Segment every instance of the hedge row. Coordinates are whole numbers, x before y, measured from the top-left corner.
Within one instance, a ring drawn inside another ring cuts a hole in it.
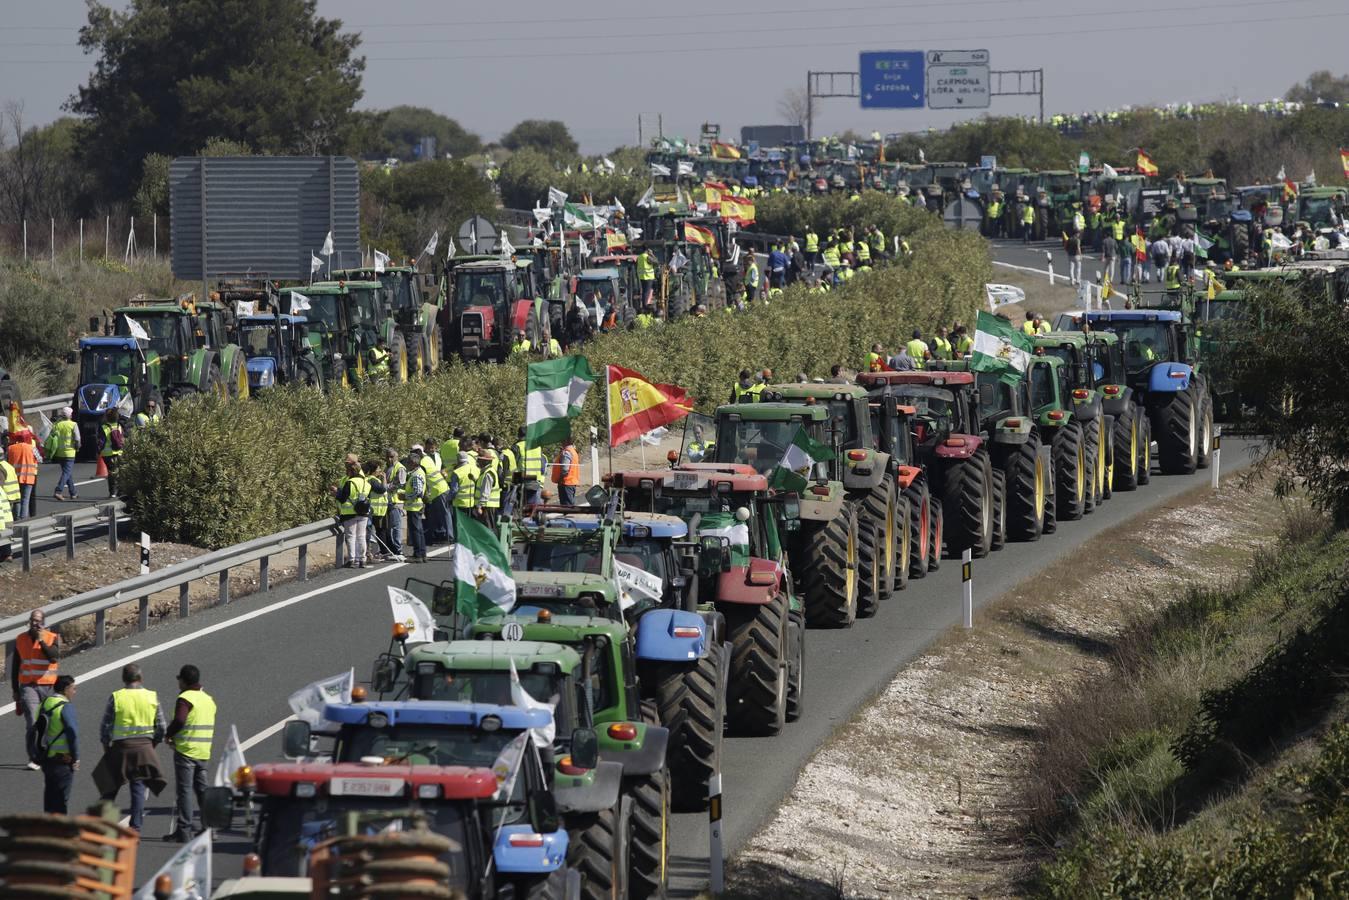
[[[348,451],[370,456],[389,446],[403,449],[428,436],[446,437],[453,427],[511,437],[523,420],[525,362],[514,361],[499,365],[463,365],[453,361],[426,382],[374,385],[362,390],[321,396],[309,390],[274,390],[247,403],[228,403],[205,396],[182,402],[148,440],[132,440],[123,458],[122,479],[136,521],[155,538],[216,548],[311,521],[334,510],[326,490],[340,478],[341,461]],[[609,362],[630,367],[655,380],[681,384],[709,411],[724,399],[741,368],[772,367],[779,378],[790,381],[798,372],[825,376],[833,363],[858,366],[870,344],[878,340],[893,349],[915,328],[973,319],[992,271],[982,239],[931,225],[912,238],[914,254],[907,264],[857,277],[844,288],[820,296],[797,288],[746,313],[717,313],[704,319],[686,319],[649,330],[612,333],[586,346],[585,353],[598,373]],[[603,392],[593,392],[577,434],[604,420]]]

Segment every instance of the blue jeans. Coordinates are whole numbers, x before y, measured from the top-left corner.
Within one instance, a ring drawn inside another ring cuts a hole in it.
[[[34,518],[35,506],[34,496],[36,484],[20,484],[20,499],[16,513],[16,519]]]
[[[193,826],[193,799],[200,810],[203,795],[207,785],[206,762],[190,758],[175,751],[173,755],[174,762],[176,797],[175,822],[175,832],[184,835],[195,836],[196,832]],[[142,794],[145,787],[141,784]],[[134,782],[133,784],[133,803],[134,799]]]
[[[43,812],[49,814],[67,814],[69,800],[74,774],[72,766],[67,762],[62,762],[55,758],[50,757],[42,762],[44,781]]]
[[[143,781],[133,780],[128,783],[131,799],[130,817],[129,826],[139,832],[143,823],[145,802],[147,793],[147,786]],[[116,791],[110,795],[104,795],[102,799],[111,802],[116,802]]]
[[[388,551],[395,555],[401,555],[403,551],[404,527],[404,510],[402,506],[391,505],[386,519],[388,540]]]
[[[422,512],[418,511],[407,512],[407,518],[409,529],[409,540],[414,558],[426,558],[426,544],[423,526],[424,522]]]
[[[68,486],[69,496],[72,498],[79,496],[73,479],[75,460],[71,458],[61,460],[61,473],[57,484],[54,489],[54,494],[59,494],[63,486]]]

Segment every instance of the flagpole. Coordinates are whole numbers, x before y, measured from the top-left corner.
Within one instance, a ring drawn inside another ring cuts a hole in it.
[[[609,474],[612,476],[614,470],[613,463],[612,412],[610,402],[610,393],[612,373],[612,368],[606,365],[606,383],[605,400],[607,432]]]

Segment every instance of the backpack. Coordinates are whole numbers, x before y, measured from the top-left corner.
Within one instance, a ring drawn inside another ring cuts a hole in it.
[[[31,726],[26,735],[26,746],[29,759],[35,763],[41,763],[46,759],[52,740],[48,736],[49,726],[53,715],[66,704],[62,704],[53,708],[49,707],[40,707]],[[52,738],[58,737],[65,733],[64,720],[62,718],[62,727]]]
[[[110,438],[112,446],[114,450],[121,450],[124,448],[125,438],[124,434],[120,426],[116,426],[110,433]]]
[[[353,508],[356,514],[360,516],[364,516],[369,515],[371,508],[369,497],[369,479],[361,478],[362,489],[352,500]],[[356,492],[355,483],[355,479],[353,479],[349,488],[352,492]]]

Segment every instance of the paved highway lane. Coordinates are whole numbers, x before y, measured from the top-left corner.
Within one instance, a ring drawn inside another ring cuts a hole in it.
[[[280,739],[274,728],[288,715],[287,694],[305,683],[355,667],[358,679],[367,678],[373,657],[386,647],[391,621],[385,585],[401,585],[409,575],[436,581],[450,577],[449,563],[443,557],[423,566],[388,565],[359,572],[333,572],[182,621],[173,620],[144,634],[69,659],[63,669],[79,677],[81,689],[76,702],[82,728],[83,764],[71,802],[78,809],[97,799],[89,774],[98,759],[97,726],[123,662],[138,661],[145,669],[148,686],[159,691],[165,710],[171,710],[176,670],[184,663],[198,664],[204,674],[204,686],[218,701],[217,753],[231,722],[237,725],[251,762],[279,759]],[[959,618],[959,563],[945,560],[941,571],[914,583],[872,619],[841,632],[809,631],[808,638],[806,714],[777,739],[729,739],[724,759],[726,847],[733,852],[770,815],[793,784],[800,767],[822,741],[901,666]],[[1152,485],[1132,493],[1120,493],[1081,523],[1063,523],[1058,533],[1033,544],[1014,544],[975,565],[976,600],[980,605],[1107,528],[1208,481],[1207,471],[1188,477],[1154,477]],[[0,810],[40,810],[41,775],[23,768],[21,717],[3,715],[0,728]],[[692,814],[677,816],[671,834],[673,868],[680,894],[695,890],[706,866],[706,817]],[[172,787],[149,803],[139,864],[140,876],[146,878],[171,855],[173,848],[157,839],[171,830]],[[240,835],[222,835],[217,844],[217,877],[235,875],[245,844]],[[1225,441],[1223,467],[1226,472],[1246,463],[1243,441]],[[171,767],[169,750],[159,749],[165,768]]]
[[[95,477],[96,463],[76,463],[73,470],[78,492],[78,501],[58,501],[53,499],[53,491],[60,475],[60,465],[47,463],[40,466],[38,472],[37,516],[42,517],[69,512],[84,506],[93,505],[107,500],[108,494],[106,479]]]

